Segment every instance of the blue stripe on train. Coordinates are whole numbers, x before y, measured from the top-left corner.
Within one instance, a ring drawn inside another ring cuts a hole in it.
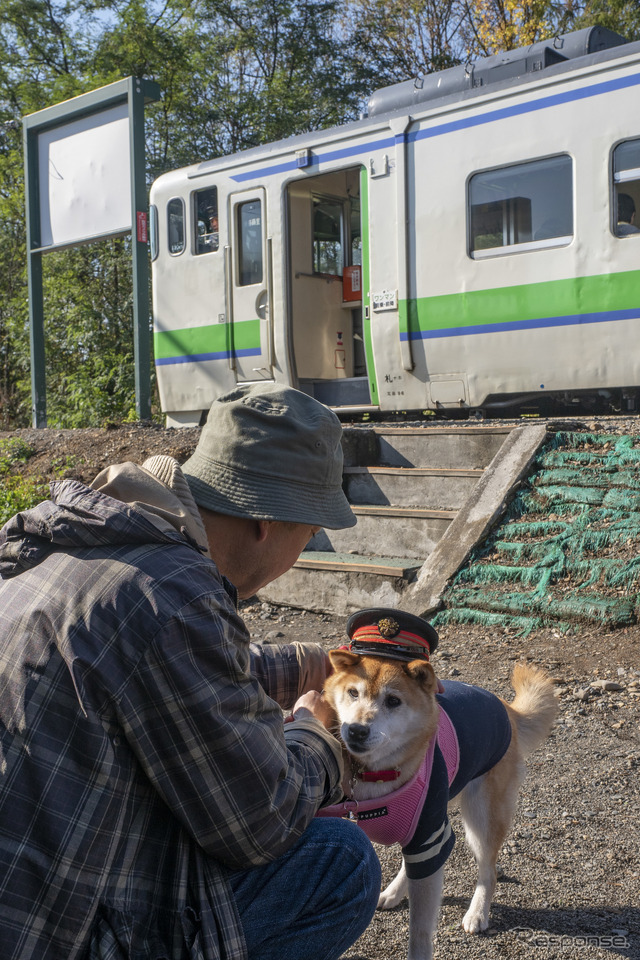
[[[233,351],[222,351],[155,359],[155,365],[160,366],[192,362],[200,362],[210,360],[230,359],[232,357],[241,357],[258,356],[262,353],[260,348],[246,348]]]
[[[631,309],[597,313],[579,314],[557,317],[536,318],[529,320],[500,322],[489,324],[482,324],[421,331],[401,332],[400,339],[404,341],[441,338],[533,329],[608,322],[640,318],[640,307]]]

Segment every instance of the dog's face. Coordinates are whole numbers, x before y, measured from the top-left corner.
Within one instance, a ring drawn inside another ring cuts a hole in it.
[[[408,663],[369,656],[363,656],[335,649],[328,654],[334,671],[325,684],[325,696],[336,712],[340,736],[350,754],[370,769],[380,769],[399,764],[416,751],[423,752],[438,726],[438,709],[435,696],[437,684],[433,669],[427,661],[415,660]]]

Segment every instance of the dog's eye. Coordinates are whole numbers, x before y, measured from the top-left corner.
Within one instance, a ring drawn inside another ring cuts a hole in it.
[[[402,704],[400,698],[394,695],[388,695],[385,700],[385,703],[388,708],[393,709],[398,707]]]
[[[350,698],[356,700],[354,699],[358,699],[358,692],[356,688],[349,688],[347,692]]]

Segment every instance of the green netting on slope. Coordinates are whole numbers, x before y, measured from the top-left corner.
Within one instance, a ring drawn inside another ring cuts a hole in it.
[[[587,434],[558,433],[551,437],[537,458],[528,479],[515,496],[501,525],[476,549],[443,598],[445,607],[436,617],[433,623],[458,622],[498,623],[525,632],[550,624],[564,630],[583,621],[613,627],[635,622],[640,588],[640,468],[640,438]]]
[[[555,562],[559,551],[564,555],[568,549],[578,550],[581,555],[590,552],[596,553],[611,547],[617,547],[634,541],[634,535],[640,527],[640,516],[636,517],[629,514],[624,518],[619,515],[625,511],[602,511],[594,510],[577,517],[572,524],[567,524],[563,533],[554,533],[554,524],[549,524],[549,533],[545,539],[542,526],[536,538],[522,539],[527,535],[520,529],[513,530],[509,527],[499,532],[505,540],[495,539],[494,548],[511,557],[549,558],[549,562]]]
[[[505,614],[461,607],[453,609],[445,609],[439,612],[432,622],[440,626],[451,623],[473,623],[488,627],[494,627],[503,628],[507,626],[524,634],[530,633],[547,625],[545,620],[540,617],[512,616],[505,620]],[[556,621],[553,626],[564,634],[571,629],[572,624],[560,621]]]
[[[563,466],[569,463],[585,463],[589,465],[601,464],[605,466],[623,467],[627,465],[640,464],[640,447],[636,438],[630,436],[612,437],[608,435],[577,434],[558,433],[552,445],[547,445],[539,458],[539,466],[549,468],[556,466]]]
[[[556,520],[512,521],[507,528],[502,530],[501,535],[506,539],[516,539],[520,537],[536,538],[547,537],[555,532],[559,534],[565,533],[571,531],[574,521]]]
[[[562,489],[564,487],[588,487],[609,489],[611,487],[634,487],[637,471],[622,469],[617,471],[613,465],[598,464],[587,468],[581,466],[554,468],[546,471],[539,476],[537,480],[538,487],[550,486]],[[544,489],[540,493],[545,494]]]
[[[452,592],[452,599],[462,607],[493,612],[503,611],[513,615],[533,615],[543,619],[548,617],[548,608],[553,604],[554,609],[552,619],[581,620],[601,623],[608,626],[635,623],[634,600],[624,599],[611,600],[607,598],[594,596],[582,598],[576,596],[563,599],[554,599],[548,592],[543,596],[538,596],[528,591],[525,598],[521,593],[505,593],[493,595],[484,590],[478,591],[453,587]]]
[[[577,585],[576,590],[585,589],[601,581],[605,586],[616,587],[626,587],[636,582],[640,573],[640,558],[627,562],[611,558],[595,558],[587,560],[569,560],[564,558],[543,568],[535,566],[510,566],[501,564],[481,563],[472,569],[468,568],[460,574],[456,584],[462,585],[469,583],[524,584],[532,587],[534,596],[544,594],[554,577],[562,576],[572,578]]]

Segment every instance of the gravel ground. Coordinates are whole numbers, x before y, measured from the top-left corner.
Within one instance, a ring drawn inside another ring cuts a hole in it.
[[[583,633],[562,636],[550,629],[522,638],[514,632],[467,626],[441,627],[439,649],[433,660],[437,674],[481,685],[510,699],[509,675],[514,661],[523,658],[545,667],[556,682],[561,708],[559,719],[547,743],[530,758],[514,824],[499,861],[502,874],[493,903],[490,930],[476,937],[465,934],[460,924],[475,886],[475,867],[464,843],[462,823],[455,812],[451,819],[458,841],[445,870],[444,897],[434,956],[440,960],[492,960],[496,958],[539,960],[592,960],[616,956],[640,959],[640,628],[633,627],[603,636],[591,627]],[[262,642],[315,641],[330,649],[344,641],[343,619],[252,602],[242,611],[254,638]],[[367,931],[345,956],[349,960],[395,960],[406,955],[409,905],[405,902],[393,911],[377,912]],[[400,864],[399,849],[378,847],[385,883],[392,879]]]

